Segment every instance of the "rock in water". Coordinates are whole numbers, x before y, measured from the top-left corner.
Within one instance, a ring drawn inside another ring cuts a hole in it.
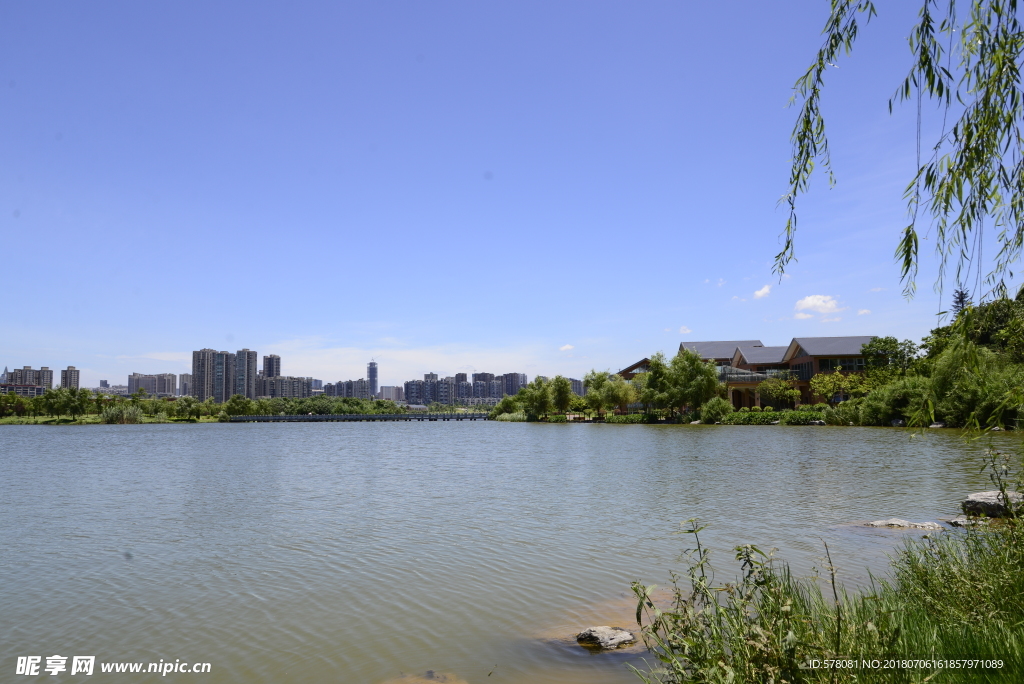
[[[994,517],[1004,517],[1008,512],[1001,494],[998,490],[972,493],[962,502],[961,507],[964,513],[968,515]],[[1024,497],[1021,493],[1013,491],[1007,492],[1010,503],[1014,505],[1020,505]]]
[[[929,529],[936,530],[943,529],[940,524],[933,522],[928,522],[918,523],[896,518],[891,518],[886,520],[879,520],[867,523],[867,526],[876,527],[902,528],[917,529]]]
[[[593,648],[613,649],[626,644],[635,642],[636,640],[633,634],[621,628],[605,626],[590,627],[576,635],[577,641],[582,645]]]

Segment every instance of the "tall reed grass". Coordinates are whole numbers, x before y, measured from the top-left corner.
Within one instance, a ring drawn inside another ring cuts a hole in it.
[[[925,682],[1024,682],[1024,526],[1017,518],[1002,523],[961,532],[946,532],[909,542],[892,557],[889,577],[875,580],[869,590],[850,595],[840,586],[825,545],[825,578],[797,579],[784,564],[751,545],[736,548],[741,573],[734,583],[716,584],[707,549],[701,545],[697,520],[687,521],[685,532],[693,535],[696,547],[687,551],[689,567],[684,576],[673,575],[674,596],[671,609],[658,610],[651,598],[653,588],[633,583],[643,640],[658,663],[644,671],[633,669],[645,683],[678,683]]]

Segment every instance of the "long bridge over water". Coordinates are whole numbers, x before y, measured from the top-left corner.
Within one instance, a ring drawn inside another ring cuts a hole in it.
[[[402,414],[339,414],[319,415],[315,414],[293,415],[253,415],[231,416],[228,422],[339,422],[410,421],[464,421],[489,420],[487,413],[404,413]]]

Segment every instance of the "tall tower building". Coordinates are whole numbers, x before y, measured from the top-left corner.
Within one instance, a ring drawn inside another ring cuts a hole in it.
[[[369,385],[369,396],[375,399],[378,392],[378,370],[377,363],[371,360],[368,364],[367,369],[367,378]]]
[[[178,392],[179,396],[192,396],[192,374],[179,374],[178,379]],[[101,384],[105,382],[101,380]]]
[[[235,384],[235,354],[225,351],[220,351],[215,353],[214,358],[214,392],[213,394],[215,403],[222,403],[228,400],[234,392]]]
[[[233,393],[242,395],[249,399],[255,399],[256,395],[256,388],[257,366],[258,359],[257,352],[246,349],[242,349],[237,352],[235,356],[235,387]]]
[[[61,370],[61,381],[60,386],[63,388],[71,388],[78,389],[80,382],[80,372],[74,366],[70,366],[65,370]]]
[[[192,373],[192,395],[201,402],[214,395],[214,356],[218,353],[214,350],[208,348],[193,352]]]
[[[263,373],[264,377],[276,377],[281,376],[281,358],[277,355],[265,355],[263,358]]]

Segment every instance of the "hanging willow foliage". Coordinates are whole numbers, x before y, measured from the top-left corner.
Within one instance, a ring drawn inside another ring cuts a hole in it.
[[[1024,247],[1024,163],[1022,131],[1024,104],[1021,91],[1020,66],[1024,41],[1016,0],[967,0],[968,12],[958,16],[956,0],[924,0],[909,41],[913,56],[912,69],[889,102],[890,112],[895,101],[916,101],[918,170],[905,192],[910,218],[895,251],[907,297],[914,294],[919,260],[919,227],[926,222],[935,236],[940,268],[937,286],[941,287],[952,265],[957,284],[972,279],[1005,293],[1004,280]],[[869,21],[877,12],[871,0],[831,0],[831,12],[824,30],[825,40],[809,70],[795,83],[793,101],[801,104],[792,134],[793,158],[788,192],[783,198],[789,209],[782,250],[775,257],[775,271],[781,274],[794,256],[794,240],[797,223],[796,197],[806,191],[816,162],[825,168],[830,184],[835,184],[820,103],[826,69],[851,51],[859,30],[858,20]],[[921,160],[921,116],[923,99],[937,100],[942,121],[941,132],[927,159]],[[999,248],[987,273],[983,273],[982,244],[986,229],[993,231]]]

